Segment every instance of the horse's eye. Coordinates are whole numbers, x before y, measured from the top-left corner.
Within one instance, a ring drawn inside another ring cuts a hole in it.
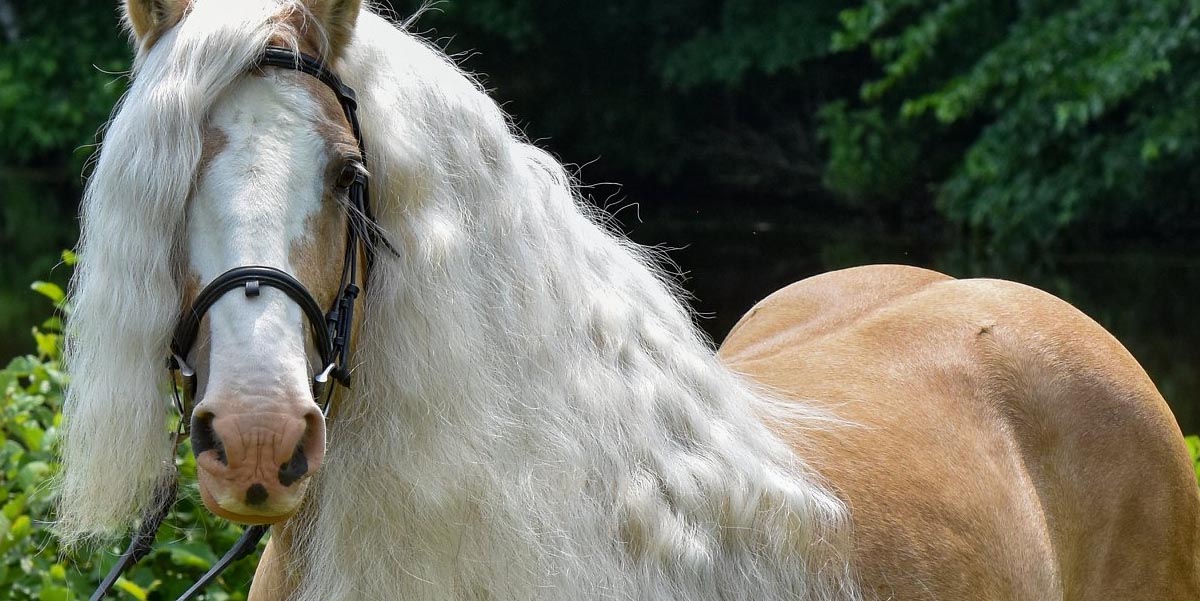
[[[351,163],[346,165],[339,174],[335,183],[336,189],[343,190],[349,188],[354,182],[359,172],[359,169],[357,165]]]

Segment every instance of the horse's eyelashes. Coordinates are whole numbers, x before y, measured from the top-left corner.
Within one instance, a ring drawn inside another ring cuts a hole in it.
[[[347,163],[339,173],[335,183],[336,188],[343,190],[349,188],[354,182],[360,171],[359,166],[355,163]]]

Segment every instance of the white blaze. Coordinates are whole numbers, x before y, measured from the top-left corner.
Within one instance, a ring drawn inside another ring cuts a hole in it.
[[[327,149],[313,122],[322,115],[307,90],[284,75],[271,73],[265,76],[247,75],[230,87],[214,106],[209,124],[224,137],[224,146],[201,175],[189,211],[186,240],[190,267],[203,286],[231,268],[254,265],[274,267],[296,276],[297,270],[290,257],[293,247],[309,235],[307,224],[321,209]],[[238,289],[225,294],[208,312],[210,339],[206,393],[227,401],[253,396],[255,403],[282,402],[308,396],[307,323],[300,308],[280,290],[262,285],[260,296],[251,299]]]

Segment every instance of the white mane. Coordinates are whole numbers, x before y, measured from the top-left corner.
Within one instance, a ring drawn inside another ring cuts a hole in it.
[[[336,71],[358,91],[377,218],[400,256],[383,255],[367,286],[353,389],[329,424],[329,450],[293,527],[288,569],[303,578],[297,599],[858,599],[849,568],[846,509],[758,418],[779,408],[722,366],[671,286],[640,249],[596,224],[559,163],[514,134],[501,110],[444,55],[365,11]],[[64,495],[64,529],[77,534],[120,526],[143,505],[167,451],[162,394],[163,352],[180,303],[169,261],[199,150],[199,126],[213,94],[245,68],[270,34],[259,14],[240,8],[241,22],[192,26],[200,13],[226,1],[200,0],[182,26],[143,57],[136,83],[112,125],[85,206],[84,262],[76,285],[71,368],[78,374],[71,394]],[[798,427],[821,427],[820,416],[788,408]],[[177,96],[167,82],[185,83]]]

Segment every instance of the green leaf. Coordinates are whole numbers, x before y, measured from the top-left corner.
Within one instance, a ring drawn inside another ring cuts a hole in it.
[[[1192,461],[1195,474],[1199,484],[1200,482],[1200,436],[1194,435],[1185,436],[1185,442]]]
[[[60,336],[53,333],[45,333],[35,328],[33,334],[37,347],[39,357],[46,359],[50,359],[57,358],[60,353]]]
[[[14,519],[26,510],[26,495],[19,493],[12,496],[9,501],[5,504],[0,512],[2,515],[10,520]]]
[[[18,541],[29,535],[32,530],[32,523],[29,515],[20,515],[13,521],[9,530],[9,535],[14,541]]]
[[[36,359],[28,356],[21,356],[13,359],[5,370],[7,372],[18,377],[26,377],[32,373],[38,366]]]
[[[171,562],[177,566],[196,568],[200,570],[208,570],[217,559],[211,548],[207,545],[202,543],[185,543],[174,545],[167,549]]]
[[[71,601],[71,590],[60,585],[51,585],[43,588],[39,593],[38,601]]]
[[[116,583],[116,588],[128,594],[138,601],[146,601],[149,595],[149,591],[122,577]]]
[[[38,423],[31,421],[18,426],[19,433],[22,441],[28,449],[36,451],[44,450],[42,445],[45,434],[45,431]]]
[[[63,302],[65,295],[64,291],[57,285],[51,282],[37,281],[31,285],[31,289],[48,298],[57,305]]]
[[[24,490],[28,490],[33,489],[45,482],[52,472],[51,466],[47,463],[43,461],[34,461],[27,464],[20,469],[17,476],[17,480]]]
[[[61,332],[63,329],[63,320],[58,316],[52,316],[44,321],[39,329],[54,332]]]
[[[10,533],[12,525],[12,521],[16,516],[10,518],[5,515],[0,515],[0,551],[5,550],[4,543]]]

